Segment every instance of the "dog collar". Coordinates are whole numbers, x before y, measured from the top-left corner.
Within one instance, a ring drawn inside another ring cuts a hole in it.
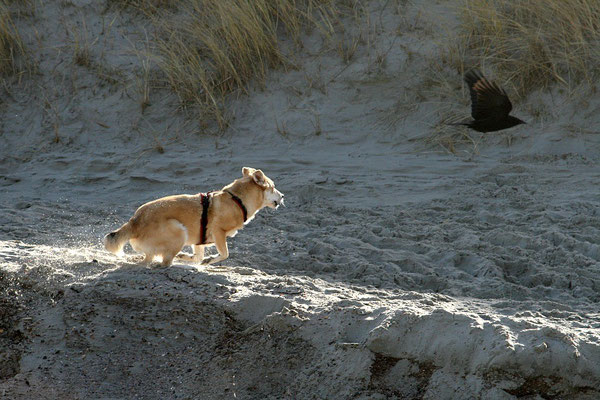
[[[247,210],[242,201],[240,198],[231,192],[229,191],[224,191],[227,193],[231,196],[233,201],[239,206],[243,214],[244,223],[246,222],[247,218]]]

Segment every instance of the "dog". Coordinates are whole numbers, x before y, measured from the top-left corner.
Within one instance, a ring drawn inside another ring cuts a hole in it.
[[[246,224],[251,221],[259,210],[265,207],[276,209],[284,203],[284,194],[277,190],[273,182],[261,170],[245,167],[242,170],[243,177],[217,191],[192,195],[183,194],[164,197],[147,203],[138,208],[131,219],[117,230],[107,234],[104,238],[105,249],[120,256],[124,245],[129,241],[134,250],[145,255],[144,264],[150,264],[156,256],[162,257],[162,266],[167,267],[171,265],[174,258],[206,264],[213,264],[227,259],[229,255],[226,239],[233,236]],[[204,247],[215,245],[218,253],[204,258]],[[185,245],[192,245],[193,255],[179,253]]]

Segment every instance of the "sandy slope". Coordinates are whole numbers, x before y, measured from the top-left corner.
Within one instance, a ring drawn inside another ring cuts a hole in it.
[[[597,194],[599,137],[594,131],[597,100],[584,107],[549,96],[517,106],[516,112],[534,123],[506,135],[480,138],[478,150],[449,155],[425,143],[438,119],[439,99],[425,90],[420,72],[439,50],[440,36],[453,26],[452,2],[428,2],[419,6],[371,2],[372,47],[362,48],[348,66],[332,53],[301,57],[299,71],[273,71],[266,88],[230,101],[236,117],[227,133],[203,136],[197,122],[176,111],[177,101],[167,91],[155,90],[149,107],[142,114],[135,82],[142,68],[130,45],[143,46],[139,15],[118,14],[88,0],[40,5],[33,17],[18,21],[25,32],[40,31],[40,72],[2,103],[0,146],[0,372],[0,395],[9,398],[233,398],[396,398],[461,399],[560,398],[593,399],[600,397],[600,312],[600,199]],[[175,266],[168,269],[147,269],[105,253],[99,238],[127,219],[139,204],[162,195],[219,188],[238,176],[242,166],[261,167],[286,195],[287,209],[264,211],[230,242],[231,257],[220,267]],[[94,60],[115,72],[116,83],[94,70],[73,64],[68,32],[56,25],[60,19],[102,38],[91,48]],[[536,120],[525,111],[540,102],[565,109]],[[374,62],[378,51],[386,51],[387,63],[378,67]],[[307,37],[308,48],[321,46],[315,37]],[[60,143],[52,142],[57,125]]]

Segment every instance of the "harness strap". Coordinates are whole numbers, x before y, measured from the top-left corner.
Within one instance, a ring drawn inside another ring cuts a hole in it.
[[[197,245],[205,244],[206,239],[206,235],[208,214],[208,210],[210,203],[210,192],[206,193],[200,193],[201,198],[202,210],[201,220],[200,227],[200,240]]]
[[[246,222],[247,218],[247,210],[242,201],[240,198],[231,192],[229,191],[224,191],[227,193],[231,196],[233,201],[239,206],[243,214],[244,223]]]

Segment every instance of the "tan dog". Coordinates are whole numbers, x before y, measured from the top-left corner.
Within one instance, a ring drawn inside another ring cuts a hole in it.
[[[104,239],[106,249],[116,254],[122,254],[122,249],[128,240],[134,250],[145,254],[144,262],[149,263],[157,256],[162,256],[162,266],[170,266],[174,257],[190,261],[200,261],[204,264],[210,264],[226,260],[229,254],[226,239],[235,235],[246,223],[250,221],[261,208],[267,206],[275,209],[284,204],[284,195],[276,189],[273,182],[261,170],[245,167],[242,169],[243,177],[217,191],[206,194],[168,196],[147,203],[139,207],[131,219],[117,230],[106,235]],[[215,245],[219,254],[204,258],[204,246]],[[193,255],[179,253],[185,245],[193,245]]]

